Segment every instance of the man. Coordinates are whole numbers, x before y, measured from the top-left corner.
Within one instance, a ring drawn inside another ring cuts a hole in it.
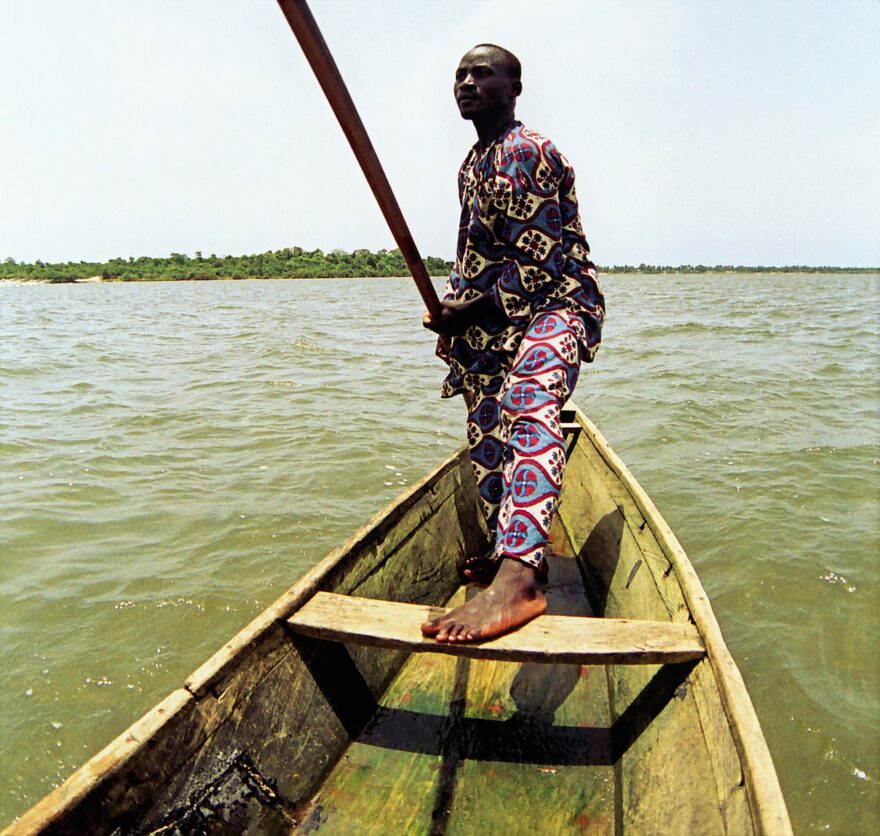
[[[421,625],[424,634],[446,642],[475,641],[513,630],[547,609],[540,582],[546,577],[545,554],[550,523],[557,506],[565,462],[559,411],[575,387],[581,359],[591,362],[598,347],[604,315],[604,301],[578,216],[573,169],[550,141],[514,120],[515,101],[522,91],[520,62],[507,49],[484,43],[466,53],[456,71],[454,93],[462,117],[472,121],[479,137],[460,169],[458,182],[462,209],[456,259],[437,320],[425,314],[424,325],[439,334],[438,353],[450,366],[441,396],[463,394],[468,407],[467,434],[483,512],[494,540],[488,553],[467,558],[463,571],[467,580],[492,581],[479,595],[442,617]]]

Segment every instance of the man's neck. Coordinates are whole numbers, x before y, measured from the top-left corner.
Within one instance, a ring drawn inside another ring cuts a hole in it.
[[[514,111],[511,109],[499,114],[488,115],[483,119],[474,119],[473,123],[477,133],[479,141],[479,145],[484,148],[490,144],[497,138],[499,134],[510,122],[514,120]]]

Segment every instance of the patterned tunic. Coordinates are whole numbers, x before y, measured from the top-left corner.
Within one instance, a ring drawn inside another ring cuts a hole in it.
[[[446,287],[445,299],[468,300],[488,291],[495,303],[496,314],[451,340],[448,375],[441,390],[444,398],[466,391],[498,392],[530,321],[541,311],[566,310],[576,313],[576,331],[582,359],[591,363],[599,345],[604,317],[604,299],[580,223],[574,185],[574,170],[551,141],[513,120],[486,149],[475,144],[463,162],[458,175],[461,215],[455,264]]]

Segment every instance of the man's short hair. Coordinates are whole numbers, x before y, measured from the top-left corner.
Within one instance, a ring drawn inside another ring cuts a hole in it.
[[[521,80],[521,64],[518,58],[510,51],[498,45],[489,43],[483,43],[475,46],[474,49],[481,48],[485,48],[490,49],[496,52],[503,58],[507,71],[507,75],[511,78],[518,81]]]

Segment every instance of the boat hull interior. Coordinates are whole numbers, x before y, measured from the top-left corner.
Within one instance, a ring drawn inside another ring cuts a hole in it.
[[[733,711],[730,706],[746,693],[731,659],[712,650],[721,640],[708,601],[673,534],[586,417],[577,410],[565,414],[569,466],[553,532],[548,602],[551,614],[697,623],[710,654],[699,661],[665,664],[593,666],[486,660],[343,644],[311,638],[293,632],[285,621],[318,590],[436,606],[463,600],[476,590],[459,586],[457,563],[485,541],[468,457],[461,449],[327,558],[189,677],[188,681],[11,827],[14,832],[99,833],[529,833],[790,833],[769,756],[750,751],[752,703]],[[734,686],[722,680],[729,664]]]

